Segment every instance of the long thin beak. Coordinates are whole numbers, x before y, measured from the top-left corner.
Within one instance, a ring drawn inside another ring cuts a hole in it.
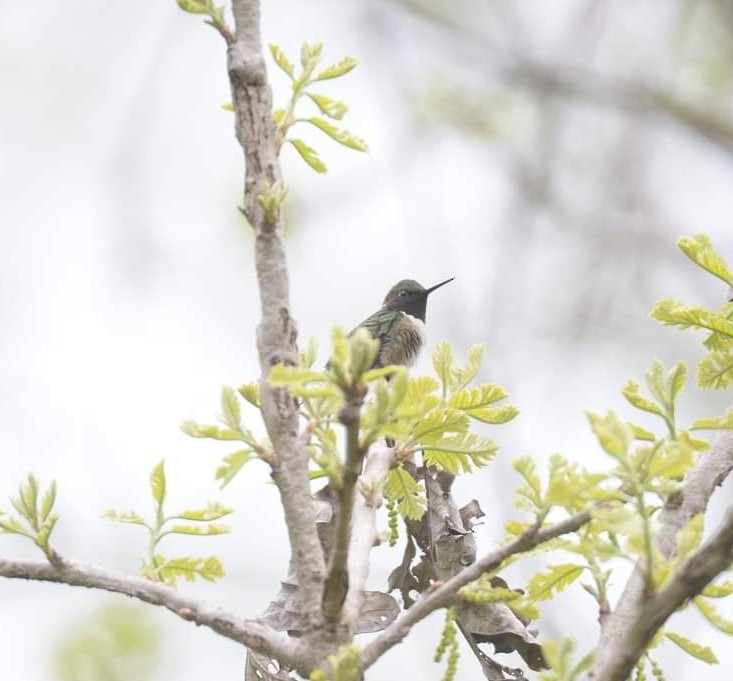
[[[453,277],[431,287],[426,290],[426,295],[432,292],[450,282],[454,280],[454,277]]]

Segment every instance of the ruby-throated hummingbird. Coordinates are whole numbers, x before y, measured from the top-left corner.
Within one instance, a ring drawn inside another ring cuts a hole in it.
[[[351,333],[360,328],[366,328],[374,338],[380,340],[380,349],[373,367],[380,367],[392,364],[411,366],[414,362],[425,341],[425,319],[428,294],[455,279],[450,278],[427,289],[414,280],[401,280],[389,290],[380,309],[357,326]]]

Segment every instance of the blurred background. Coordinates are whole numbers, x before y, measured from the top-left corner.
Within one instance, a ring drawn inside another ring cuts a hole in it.
[[[714,307],[726,293],[675,249],[678,235],[706,232],[729,262],[733,256],[733,4],[728,0],[672,0],[633,4],[604,0],[298,1],[263,2],[263,35],[296,60],[301,41],[324,41],[326,63],[354,55],[360,68],[321,89],[352,107],[343,124],[370,144],[369,155],[343,149],[323,135],[301,131],[331,169],[317,176],[287,146],[281,155],[289,193],[287,237],[293,304],[303,340],[316,336],[324,356],[332,324],[352,327],[376,308],[391,283],[408,276],[428,285],[454,275],[457,280],[430,299],[429,345],[448,337],[461,355],[471,343],[485,343],[487,362],[480,378],[500,382],[523,412],[517,420],[491,431],[502,452],[489,468],[456,484],[458,503],[478,498],[488,517],[477,533],[481,551],[493,547],[512,511],[513,458],[531,454],[541,465],[556,450],[594,466],[604,466],[583,411],[613,408],[631,417],[618,392],[629,377],[640,378],[654,359],[695,361],[700,352],[695,335],[660,327],[647,316],[654,301],[665,296]],[[151,513],[147,474],[165,457],[171,511],[217,499],[237,509],[229,537],[169,539],[161,548],[169,555],[219,555],[229,575],[219,584],[180,585],[187,592],[251,617],[265,608],[286,569],[287,553],[282,515],[264,465],[253,463],[222,493],[212,477],[220,458],[231,451],[225,444],[192,440],[178,430],[182,419],[214,422],[221,387],[257,377],[254,328],[259,316],[251,235],[241,218],[242,154],[233,136],[233,116],[219,107],[230,99],[223,42],[217,34],[169,0],[0,2],[0,252],[0,498],[6,500],[29,471],[58,484],[56,547],[69,557],[136,573],[146,539],[140,528],[112,524],[99,517],[108,508]],[[165,613],[111,596],[68,587],[0,580],[0,656],[4,678],[28,681],[241,679],[244,653],[238,646]],[[730,679],[733,647],[693,612],[673,619],[670,628],[713,647],[722,665],[708,669],[668,646],[657,655],[673,681]],[[371,681],[388,681],[409,667],[412,678],[439,679],[444,668],[431,662],[443,616],[435,615],[369,673]],[[583,653],[597,640],[596,610],[577,584],[544,610],[540,638],[575,637]],[[730,396],[702,394],[690,383],[683,399],[683,420],[723,411]],[[384,548],[374,552],[373,587],[380,590],[402,554]],[[41,559],[27,543],[3,535],[0,556]],[[285,103],[289,85],[278,69],[270,68],[276,102]],[[466,649],[457,679],[476,679],[480,672]],[[510,579],[521,584],[539,564],[515,567]],[[711,521],[719,517],[729,486],[712,503]],[[720,612],[733,618],[733,602],[721,602]],[[625,581],[623,570],[613,581],[616,594]],[[428,351],[416,369],[430,371]]]

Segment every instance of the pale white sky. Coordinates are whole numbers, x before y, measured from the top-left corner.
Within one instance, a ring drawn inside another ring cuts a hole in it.
[[[180,587],[249,616],[259,613],[275,593],[287,560],[281,514],[264,465],[254,464],[221,494],[212,475],[227,446],[186,438],[177,428],[186,417],[210,422],[218,414],[219,389],[257,376],[253,329],[259,317],[250,236],[238,215],[243,159],[234,139],[231,115],[218,106],[229,99],[223,44],[217,35],[171,2],[70,0],[61,4],[42,0],[34,3],[0,3],[0,247],[3,257],[0,291],[0,504],[28,472],[59,482],[57,548],[69,557],[135,572],[146,539],[132,527],[111,525],[99,518],[106,508],[149,510],[147,475],[156,462],[165,456],[172,506],[188,507],[216,498],[238,509],[231,537],[174,542],[172,551],[221,555],[230,576],[221,583]],[[350,76],[323,89],[351,104],[345,124],[370,143],[370,154],[357,154],[308,133],[332,172],[317,177],[287,148],[282,159],[290,190],[289,258],[294,309],[303,337],[316,336],[324,345],[332,323],[350,327],[378,306],[390,283],[408,276],[428,285],[455,275],[457,280],[432,298],[428,315],[430,344],[447,337],[462,351],[472,342],[487,342],[488,376],[503,383],[524,413],[515,423],[491,433],[504,450],[494,467],[456,485],[461,499],[479,498],[489,518],[478,534],[480,549],[489,550],[505,518],[510,459],[530,453],[541,460],[554,451],[601,463],[582,410],[622,407],[618,392],[629,376],[639,377],[657,355],[668,361],[698,353],[694,337],[659,328],[645,316],[654,299],[670,295],[711,304],[719,294],[673,248],[678,234],[706,231],[733,257],[733,165],[729,157],[660,123],[647,176],[660,226],[647,269],[651,290],[614,300],[608,316],[623,322],[607,342],[594,336],[559,342],[549,323],[556,303],[577,295],[579,287],[626,290],[624,260],[650,246],[630,244],[620,255],[617,280],[579,282],[568,275],[579,258],[577,239],[541,224],[531,234],[532,256],[517,263],[511,279],[492,282],[487,273],[514,265],[499,235],[515,196],[505,173],[527,112],[515,105],[502,117],[507,126],[493,147],[481,149],[472,138],[421,123],[408,106],[422,79],[451,72],[436,31],[386,2],[344,3],[328,0],[306,3],[264,2],[263,35],[294,56],[302,39],[324,41],[326,60],[355,55],[362,64]],[[0,656],[6,676],[21,681],[52,681],[47,654],[70,619],[111,598],[64,587],[0,581]],[[155,615],[165,634],[166,660],[158,678],[182,681],[241,678],[243,653],[237,646],[161,612]],[[390,653],[369,677],[375,681],[390,679],[408,663],[415,678],[439,678],[443,670],[431,661],[441,617],[419,626],[411,642]],[[709,671],[672,652],[664,655],[676,679],[727,680],[733,659],[730,645],[693,617],[676,628],[714,646],[724,665]],[[596,635],[595,615],[587,598],[577,593],[548,610],[550,635],[574,634],[587,647]],[[578,2],[561,2],[523,18],[539,55],[561,49],[556,42]],[[619,21],[629,43],[642,54],[649,49],[635,9]],[[373,586],[380,589],[399,554],[377,554]],[[688,412],[696,416],[725,404],[725,396],[701,403],[690,386]],[[0,555],[40,557],[21,542],[2,536]],[[560,188],[567,193],[584,192],[581,171]],[[466,654],[457,681],[475,678],[477,670]],[[273,71],[276,98],[284,100],[287,83]],[[600,213],[587,231],[615,229]],[[585,152],[594,139],[581,136],[576,145]],[[430,368],[426,355],[417,370]],[[719,607],[733,617],[731,603]],[[468,75],[481,65],[464,65]]]

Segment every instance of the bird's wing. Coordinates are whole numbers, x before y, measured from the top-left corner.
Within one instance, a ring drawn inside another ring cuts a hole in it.
[[[348,334],[351,335],[359,328],[365,328],[369,331],[373,338],[381,339],[385,334],[389,333],[395,323],[402,314],[400,311],[386,310],[380,310],[365,320]]]

